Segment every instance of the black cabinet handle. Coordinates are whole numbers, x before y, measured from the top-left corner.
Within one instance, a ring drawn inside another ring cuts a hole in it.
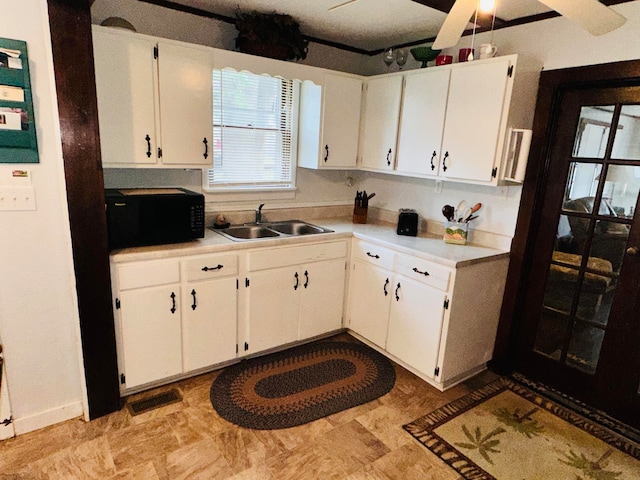
[[[145,139],[147,143],[147,150],[146,154],[149,159],[151,156],[151,144],[150,140],[151,140],[150,136],[147,134],[145,138]]]
[[[366,252],[366,255],[372,258],[378,259],[380,258],[379,255],[375,254],[376,255],[369,253],[371,252]]]
[[[391,157],[392,149],[389,149],[386,157],[387,165],[390,166],[391,164],[390,155]]]
[[[219,264],[215,267],[208,267],[206,266],[201,269],[203,272],[219,270],[223,268],[223,264]]]
[[[328,160],[329,153],[329,149],[328,145],[325,145],[325,151],[324,162],[327,162]]]
[[[175,298],[176,296],[174,292],[172,292],[170,296],[170,297],[172,301],[172,307],[170,310],[173,315],[176,311],[176,303]]]
[[[296,281],[295,285],[294,286],[294,290],[298,290],[297,289],[299,285],[299,276],[297,272],[296,272],[294,276]]]
[[[399,301],[400,297],[399,298],[398,292],[401,287],[401,285],[402,284],[398,283],[396,288],[395,291],[395,297],[396,301]]]
[[[431,157],[430,162],[431,170],[433,171],[435,168],[434,159],[436,158],[437,154],[435,150],[434,150]]]
[[[442,163],[443,169],[443,171],[447,172],[446,171],[448,167],[446,165],[446,159],[447,159],[449,155],[448,151],[444,154]]]
[[[192,289],[191,294],[193,298],[193,302],[191,307],[193,311],[194,310],[195,310],[197,306],[196,296],[196,292],[195,289]]]
[[[430,274],[426,271],[421,271],[416,267],[415,266],[412,270],[417,273],[425,276],[429,276]]]
[[[305,279],[305,283],[303,285],[305,289],[308,287],[309,283],[309,278],[308,271],[305,271],[304,273]]]
[[[387,278],[385,282],[383,287],[384,295],[386,296],[388,295],[387,286],[388,286],[390,282],[388,278]]]
[[[203,140],[204,148],[203,158],[206,159],[208,158],[208,142],[206,136]]]

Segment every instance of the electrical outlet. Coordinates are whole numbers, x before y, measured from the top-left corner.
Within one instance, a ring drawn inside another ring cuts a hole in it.
[[[0,186],[0,211],[21,211],[36,210],[35,192],[33,186],[17,186]]]

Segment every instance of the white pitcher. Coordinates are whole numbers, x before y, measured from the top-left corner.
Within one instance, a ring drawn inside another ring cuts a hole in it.
[[[491,58],[495,56],[497,52],[497,46],[494,45],[489,43],[486,43],[481,45],[479,51],[479,57],[480,59],[484,59]]]

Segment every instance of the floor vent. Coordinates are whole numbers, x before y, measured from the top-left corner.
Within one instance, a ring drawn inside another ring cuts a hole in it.
[[[138,415],[157,408],[181,401],[182,397],[177,390],[174,389],[169,391],[128,403],[127,406],[132,416]]]

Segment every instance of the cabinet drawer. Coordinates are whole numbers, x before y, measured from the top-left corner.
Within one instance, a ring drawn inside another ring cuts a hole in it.
[[[347,245],[345,241],[310,245],[294,246],[275,248],[257,251],[249,253],[249,270],[254,271],[291,265],[297,265],[320,261],[346,257],[347,253]]]
[[[446,267],[442,266],[430,261],[415,257],[399,254],[398,253],[397,272],[400,274],[409,278],[420,281],[443,291],[448,291],[450,282],[451,270]]]
[[[369,243],[357,240],[354,240],[352,255],[354,259],[359,259],[372,264],[377,265],[383,268],[390,270],[393,268],[395,252],[389,250],[385,248]]]
[[[192,258],[182,261],[186,281],[191,281],[235,275],[238,273],[238,259],[237,255],[210,255],[206,256]]]
[[[119,265],[116,267],[119,290],[126,290],[130,289],[178,283],[180,279],[179,264],[177,260],[172,261],[156,262],[149,262],[126,265]]]

